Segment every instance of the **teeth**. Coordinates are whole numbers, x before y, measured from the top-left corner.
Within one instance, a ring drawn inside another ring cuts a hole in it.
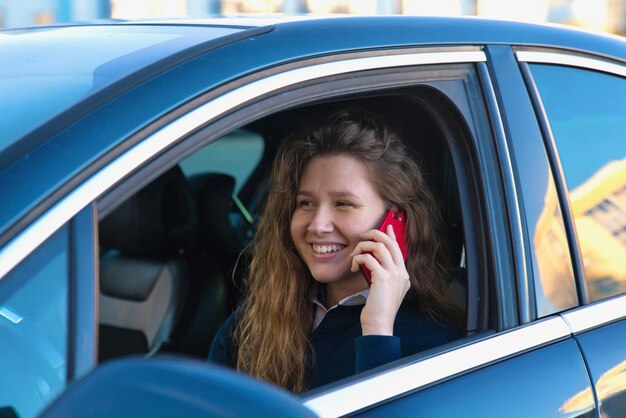
[[[313,244],[312,247],[314,252],[323,254],[326,253],[336,252],[342,249],[345,246],[339,245],[323,245]]]

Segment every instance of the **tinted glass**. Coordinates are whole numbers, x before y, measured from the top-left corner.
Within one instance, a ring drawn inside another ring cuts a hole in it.
[[[591,300],[598,300],[626,292],[626,79],[613,75],[589,70],[549,65],[531,65],[532,73],[539,90],[553,133],[567,184],[578,236],[583,258],[584,270]]]
[[[533,231],[533,247],[534,291],[537,317],[543,317],[572,308],[578,305],[578,299],[568,243],[563,220],[561,208],[556,191],[552,174],[548,168],[546,175],[547,182],[536,183],[532,186],[537,195],[542,197],[543,204],[539,210],[531,211],[532,205],[525,205],[527,213],[535,215],[527,218],[529,226]]]
[[[221,173],[228,174],[235,178],[235,194],[239,191],[258,164],[264,151],[264,141],[260,135],[246,130],[236,130],[205,147],[180,162],[180,166],[186,177],[202,173]]]
[[[241,189],[259,163],[264,151],[265,145],[263,138],[257,134],[243,129],[239,129],[232,132],[196,152],[179,163],[184,174],[188,177],[205,173],[218,173],[230,175],[235,179],[235,187],[233,191],[231,209],[229,216],[232,226],[241,233],[245,240],[250,239],[252,232],[250,225],[254,222],[255,208],[250,205],[246,206],[239,198],[239,193]]]
[[[66,382],[68,329],[68,232],[65,228],[56,234],[0,282],[0,408],[13,408],[21,418],[33,417],[55,396],[64,388]]]
[[[0,151],[22,136],[62,111],[91,94],[108,86],[142,68],[177,52],[215,38],[236,32],[242,29],[205,27],[130,25],[109,26],[51,27],[37,29],[5,31],[0,34],[0,91]]]

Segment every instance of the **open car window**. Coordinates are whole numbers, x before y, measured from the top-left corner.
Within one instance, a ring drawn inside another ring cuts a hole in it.
[[[492,146],[476,144],[476,137],[489,138],[489,132],[484,123],[486,116],[475,69],[472,65],[455,64],[443,66],[427,66],[394,74],[375,72],[356,78],[340,77],[321,89],[328,95],[324,100],[309,98],[319,95],[320,85],[311,85],[299,91],[298,104],[280,110],[268,111],[254,118],[234,114],[232,132],[215,138],[209,128],[194,134],[187,145],[189,151],[174,160],[168,160],[166,154],[158,158],[166,169],[140,188],[120,187],[117,200],[113,205],[115,191],[107,196],[107,209],[100,221],[100,362],[131,354],[175,353],[205,359],[213,336],[241,299],[242,280],[249,260],[256,218],[267,193],[268,174],[279,144],[294,129],[314,113],[326,113],[343,106],[362,107],[380,115],[401,131],[436,197],[444,222],[444,237],[450,262],[446,298],[465,313],[460,335],[472,339],[497,329],[496,311],[489,305],[495,277],[486,250],[490,244],[484,233],[485,214],[480,210],[485,188],[497,187],[496,183],[485,186],[485,179],[476,171],[479,153],[494,159]],[[404,79],[405,87],[385,87],[391,80]]]

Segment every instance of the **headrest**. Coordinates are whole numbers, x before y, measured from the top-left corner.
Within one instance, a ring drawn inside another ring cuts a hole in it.
[[[200,230],[199,241],[213,249],[227,249],[231,252],[238,253],[242,248],[230,217],[232,205],[232,197],[235,186],[235,179],[230,175],[219,173],[203,173],[191,177],[190,182],[195,194],[198,205]]]
[[[106,249],[117,249],[126,253],[157,254],[180,251],[186,249],[193,245],[197,227],[197,213],[193,196],[190,186],[179,167],[175,167],[162,175],[131,197],[101,221],[99,230],[101,246]]]

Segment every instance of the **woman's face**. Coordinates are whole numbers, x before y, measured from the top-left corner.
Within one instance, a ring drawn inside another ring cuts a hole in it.
[[[296,205],[291,224],[291,235],[296,248],[316,281],[324,283],[341,283],[358,287],[366,284],[360,272],[352,273],[350,269],[352,260],[350,254],[361,240],[360,234],[366,231],[377,227],[386,210],[385,202],[369,182],[366,166],[352,156],[331,156],[317,157],[310,161],[305,168],[300,181],[300,186],[296,199]]]

